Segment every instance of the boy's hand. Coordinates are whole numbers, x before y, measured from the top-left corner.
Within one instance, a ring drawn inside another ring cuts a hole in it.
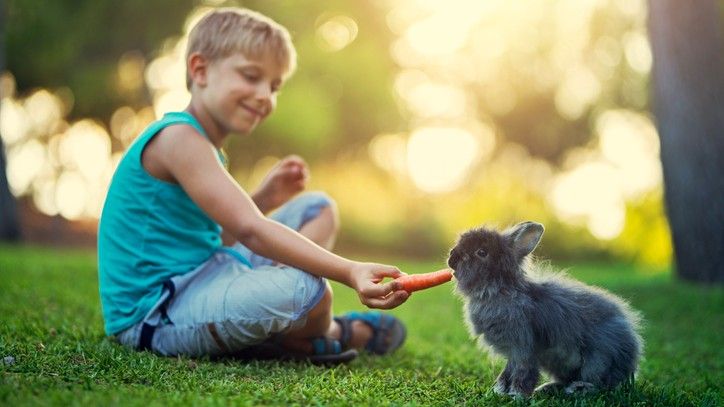
[[[394,308],[402,304],[409,298],[410,294],[401,289],[398,282],[392,281],[382,284],[379,283],[386,277],[396,278],[405,275],[396,267],[372,263],[357,263],[352,270],[352,284],[357,292],[361,302],[365,305],[371,308],[388,309]]]
[[[295,195],[305,189],[309,174],[308,168],[305,162],[302,158],[295,155],[290,155],[279,161],[270,171],[263,180],[257,190],[252,196],[254,201],[262,212],[266,213],[284,204]]]

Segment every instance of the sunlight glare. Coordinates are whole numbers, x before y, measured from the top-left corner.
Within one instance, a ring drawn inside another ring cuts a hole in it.
[[[98,177],[106,167],[110,158],[111,148],[110,139],[105,129],[100,125],[92,120],[84,119],[73,124],[60,141],[58,154],[61,162],[67,169],[77,169],[88,181]]]
[[[27,192],[36,176],[39,174],[46,160],[46,151],[42,144],[36,139],[32,139],[27,142],[15,147],[8,148],[7,153],[7,177],[10,188],[14,195],[19,196]]]
[[[3,98],[0,104],[0,133],[5,144],[11,145],[26,137],[30,130],[30,118],[21,104],[17,101],[10,98]]]
[[[591,104],[598,98],[601,91],[601,87],[599,81],[589,69],[581,65],[570,70],[556,92],[555,99],[555,104],[558,111],[565,117],[571,120],[579,118],[588,107]]]
[[[424,117],[445,117],[449,118],[461,116],[465,113],[466,101],[466,94],[457,87],[452,86],[427,82],[418,85],[414,87],[407,93],[402,95],[407,101],[409,106],[415,111],[417,115]]]
[[[141,89],[143,85],[143,79],[145,67],[145,59],[140,51],[132,51],[124,53],[119,60],[117,69],[118,79],[117,83],[121,91],[126,92],[135,92]]]
[[[653,60],[649,42],[643,32],[630,32],[624,36],[623,42],[626,60],[631,67],[636,71],[642,74],[648,74],[651,70]]]
[[[179,88],[172,90],[157,92],[154,97],[154,102],[153,104],[156,117],[159,118],[163,116],[163,114],[167,112],[180,111],[184,110],[188,105],[192,96],[185,88]]]
[[[122,106],[115,111],[111,117],[110,124],[111,134],[125,146],[126,148],[136,136],[139,131],[139,123],[135,111],[131,108],[127,106]]]
[[[467,130],[456,128],[427,127],[419,129],[413,132],[408,140],[407,151],[407,165],[410,176],[415,185],[422,190],[431,193],[440,193],[452,191],[459,187],[465,179],[479,152],[479,144],[477,139]]]
[[[376,165],[399,177],[406,175],[406,142],[402,134],[382,134],[375,137],[370,143],[368,148],[369,154]]]
[[[182,56],[170,54],[161,56],[151,62],[146,70],[145,79],[150,88],[155,90],[164,89],[175,89],[181,87],[185,89],[185,64]]]
[[[582,219],[586,222],[590,232],[600,239],[611,239],[617,236],[623,229],[625,218],[625,208],[618,171],[609,164],[602,162],[586,162],[572,170],[558,175],[553,184],[550,197],[552,203],[560,218],[571,223],[576,223]]]
[[[452,10],[435,14],[415,23],[408,28],[404,37],[418,54],[426,56],[440,56],[452,53],[461,48],[466,42],[470,29],[475,17],[468,14],[457,12]]]
[[[76,220],[82,217],[86,208],[86,204],[88,196],[88,191],[87,184],[82,175],[75,171],[66,171],[58,178],[56,186],[55,203],[61,216],[71,220]]]
[[[621,185],[626,196],[631,197],[651,190],[662,183],[662,171],[659,156],[659,139],[655,127],[649,118],[633,111],[621,110],[613,110],[602,113],[596,120],[595,128],[598,135],[600,148],[604,157],[618,168],[621,173]]]
[[[33,182],[33,202],[36,208],[41,212],[49,216],[54,216],[58,214],[58,208],[55,201],[56,191],[56,180],[53,178],[43,178]]]
[[[343,15],[328,16],[323,14],[317,21],[322,21],[317,28],[315,38],[318,46],[323,50],[329,52],[335,52],[341,50],[349,45],[356,39],[358,32],[358,27],[356,22],[350,17]]]
[[[63,105],[60,99],[45,89],[41,89],[31,94],[24,102],[24,108],[27,113],[27,118],[31,121],[34,134],[46,134],[53,130],[54,126],[60,121],[62,117]]]

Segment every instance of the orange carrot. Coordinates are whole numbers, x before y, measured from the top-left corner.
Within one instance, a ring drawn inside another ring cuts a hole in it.
[[[452,276],[452,273],[450,269],[444,269],[433,272],[420,274],[407,275],[394,280],[401,283],[403,290],[410,292],[426,289],[439,285],[451,280]]]

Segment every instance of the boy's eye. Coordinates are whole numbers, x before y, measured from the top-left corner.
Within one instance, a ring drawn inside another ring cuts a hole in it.
[[[476,256],[482,259],[483,258],[485,258],[488,254],[486,250],[482,249],[477,249],[475,253]]]

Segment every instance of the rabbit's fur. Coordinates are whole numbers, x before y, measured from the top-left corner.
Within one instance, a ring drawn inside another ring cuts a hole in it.
[[[494,390],[499,393],[525,397],[532,393],[539,379],[539,369],[548,374],[553,381],[538,388],[548,391],[564,389],[568,392],[598,388],[611,388],[630,378],[636,370],[642,351],[642,339],[637,332],[640,317],[624,300],[599,288],[587,286],[558,274],[534,275],[536,267],[528,258],[539,242],[544,230],[543,225],[532,222],[523,222],[502,232],[486,228],[472,229],[461,235],[448,260],[448,265],[455,271],[456,289],[463,299],[468,326],[472,335],[479,337],[495,351],[507,358],[507,365],[497,379]]]

